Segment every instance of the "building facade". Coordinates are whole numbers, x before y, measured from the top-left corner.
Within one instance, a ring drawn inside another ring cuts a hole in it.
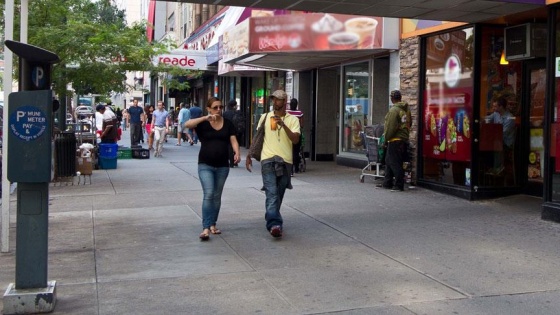
[[[401,89],[404,100],[409,103],[414,120],[410,144],[413,150],[414,180],[420,185],[473,200],[515,194],[528,194],[543,198],[542,218],[560,221],[559,164],[557,160],[558,85],[560,52],[557,46],[558,28],[558,6],[555,1],[527,1],[527,10],[509,13],[472,23],[427,23],[423,28],[418,20],[401,20],[397,47],[387,46],[366,55],[355,56],[353,47],[339,59],[328,59],[335,49],[329,48],[327,53],[315,51],[309,56],[288,50],[260,51],[251,48],[243,54],[224,60],[230,70],[199,84],[206,87],[199,95],[200,101],[212,94],[224,98],[245,98],[244,108],[253,118],[267,111],[266,97],[273,89],[280,88],[292,91],[291,96],[298,97],[302,108],[306,113],[307,154],[314,160],[335,160],[339,163],[358,167],[367,164],[360,139],[354,135],[362,126],[379,123],[389,107],[388,92],[395,88]],[[493,112],[498,100],[503,102],[505,110],[497,121]],[[269,71],[251,69],[248,77],[234,65],[258,67]],[[415,24],[417,28],[409,31],[407,24]],[[308,65],[298,67],[297,60]]]

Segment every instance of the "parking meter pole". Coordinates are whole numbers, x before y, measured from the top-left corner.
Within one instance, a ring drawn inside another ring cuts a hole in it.
[[[26,314],[52,312],[56,301],[56,281],[47,281],[48,261],[48,210],[49,184],[53,177],[52,158],[53,94],[51,88],[51,75],[52,65],[60,60],[56,54],[34,46],[7,40],[4,45],[19,57],[19,83],[20,91],[9,95],[8,110],[5,121],[8,125],[9,131],[7,135],[9,148],[8,157],[8,180],[18,183],[17,194],[16,268],[16,282],[8,287],[3,300],[5,314]]]
[[[16,243],[16,274],[15,281],[16,289],[43,288],[47,288],[48,230],[48,190],[49,182],[45,183],[18,183],[17,194],[17,220]]]

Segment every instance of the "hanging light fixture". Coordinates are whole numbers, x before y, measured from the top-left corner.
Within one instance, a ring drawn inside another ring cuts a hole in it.
[[[500,65],[507,65],[510,63],[506,60],[505,55],[505,50],[503,50],[501,56],[500,61]]]

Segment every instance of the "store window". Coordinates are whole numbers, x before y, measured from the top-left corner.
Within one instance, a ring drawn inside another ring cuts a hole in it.
[[[251,120],[251,126],[250,130],[253,132],[256,128],[260,117],[265,111],[265,106],[267,106],[267,103],[265,99],[265,87],[264,89],[265,81],[264,76],[260,77],[253,77],[250,82],[251,96],[250,94],[251,100],[250,114]],[[252,133],[250,135],[250,139],[252,139]]]
[[[426,60],[425,87],[423,102],[423,119],[421,135],[423,158],[423,179],[450,184],[466,186],[471,186],[471,151],[473,111],[473,61],[474,57],[473,46],[473,27],[427,37],[425,41]]]
[[[364,62],[356,64],[344,66],[344,81],[343,92],[344,132],[342,142],[342,151],[347,152],[364,154],[363,138],[360,134],[368,123],[368,118],[370,115],[370,85],[370,62]]]
[[[479,186],[486,187],[497,187],[516,186],[520,179],[517,154],[521,146],[518,139],[521,131],[519,127],[521,122],[522,76],[522,61],[506,61],[504,49],[504,28],[484,27],[481,33],[480,105],[479,110],[480,130],[478,162],[479,166]]]

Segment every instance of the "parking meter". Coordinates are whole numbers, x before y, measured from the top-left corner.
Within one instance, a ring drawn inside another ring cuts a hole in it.
[[[8,180],[18,183],[17,194],[16,268],[15,287],[21,289],[43,288],[47,287],[48,224],[48,193],[49,183],[52,178],[52,127],[53,119],[52,115],[53,94],[51,88],[51,73],[53,64],[59,62],[59,58],[56,54],[38,47],[13,41],[7,40],[4,45],[19,57],[19,92],[9,94],[8,115],[4,122],[8,124]]]

